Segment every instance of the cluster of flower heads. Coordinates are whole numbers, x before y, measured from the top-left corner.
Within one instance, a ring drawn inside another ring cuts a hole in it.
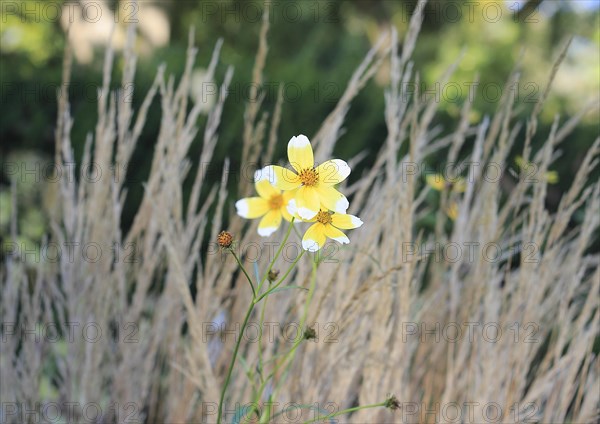
[[[346,213],[349,203],[345,196],[334,187],[347,178],[351,170],[345,161],[337,159],[329,160],[315,167],[313,152],[309,139],[302,134],[291,138],[288,144],[288,159],[293,170],[274,165],[267,166],[255,172],[255,186],[258,196],[242,199],[236,202],[237,213],[244,218],[250,219],[261,218],[258,228],[259,235],[266,237],[274,233],[280,226],[282,219],[288,221],[313,223],[303,236],[302,245],[304,249],[313,252],[317,251],[323,247],[328,237],[345,245],[350,241],[341,230],[359,228],[364,223],[357,217]]]

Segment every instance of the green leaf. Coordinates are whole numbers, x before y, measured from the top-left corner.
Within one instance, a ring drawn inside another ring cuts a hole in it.
[[[300,286],[294,285],[290,286],[279,287],[274,289],[273,289],[268,292],[268,294],[270,294],[281,291],[291,289],[298,289],[308,291],[308,289]]]

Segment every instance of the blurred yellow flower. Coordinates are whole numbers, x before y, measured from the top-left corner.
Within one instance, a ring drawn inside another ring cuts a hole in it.
[[[262,217],[258,227],[258,234],[264,237],[269,236],[278,229],[281,223],[282,217],[287,221],[291,221],[292,217],[288,211],[288,203],[294,196],[294,191],[283,192],[279,189],[273,186],[266,177],[269,174],[264,169],[255,172],[255,187],[259,196],[246,198],[237,201],[235,205],[238,215],[247,219],[253,219]]]
[[[453,221],[455,221],[458,216],[458,206],[457,202],[452,201],[450,204],[446,209],[446,213],[449,218]]]
[[[554,184],[558,183],[559,179],[558,172],[556,171],[548,171],[547,173],[546,171],[545,177],[548,183],[550,184]]]
[[[517,156],[515,159],[515,163],[519,169],[528,175],[528,177],[535,177],[535,174],[537,174],[538,166],[534,163],[525,161],[522,156]],[[558,183],[559,179],[558,172],[556,171],[548,171],[544,174],[544,178],[548,184],[554,184]]]
[[[315,222],[308,229],[304,235],[302,241],[302,248],[311,252],[316,252],[324,246],[327,238],[332,239],[342,244],[348,244],[350,239],[339,229],[354,229],[363,225],[362,220],[356,216],[345,214],[331,213],[325,210],[320,210],[310,222]]]
[[[447,179],[441,174],[429,174],[425,177],[427,185],[428,185],[435,190],[439,191],[443,191],[445,189],[450,189],[454,192],[459,193],[463,193],[466,189],[466,183],[463,177],[458,177],[452,180]]]
[[[331,210],[338,213],[346,213],[349,203],[345,196],[332,186],[345,180],[350,173],[350,168],[345,161],[337,159],[329,160],[315,167],[313,152],[310,142],[306,136],[300,135],[291,138],[288,144],[288,159],[294,171],[279,166],[273,165],[263,168],[266,172],[266,178],[276,187],[283,191],[295,190],[295,198],[298,216],[304,220],[311,220],[318,214],[321,209]]]

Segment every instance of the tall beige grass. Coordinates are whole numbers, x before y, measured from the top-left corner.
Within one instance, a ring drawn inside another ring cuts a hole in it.
[[[319,341],[303,343],[289,372],[277,376],[283,383],[273,410],[280,413],[289,403],[316,405],[327,411],[383,401],[392,392],[401,402],[401,410],[371,409],[338,418],[343,422],[450,422],[458,410],[462,422],[500,422],[592,422],[598,419],[600,361],[593,348],[599,334],[600,257],[588,249],[597,236],[600,217],[600,184],[588,181],[599,160],[600,139],[593,143],[555,214],[545,209],[546,183],[541,177],[555,159],[558,148],[586,113],[598,113],[598,98],[568,122],[557,117],[544,145],[534,153],[530,144],[556,68],[549,71],[549,86],[525,123],[514,120],[514,98],[506,95],[494,115],[473,126],[469,121],[471,103],[467,101],[451,135],[439,138],[435,122],[437,103],[418,94],[407,96],[403,86],[420,78],[410,59],[423,17],[417,12],[401,42],[393,29],[378,42],[358,66],[343,95],[312,139],[317,162],[327,159],[353,124],[344,119],[353,99],[385,61],[390,62],[391,78],[381,113],[389,131],[375,162],[345,191],[352,194],[350,213],[360,216],[366,225],[352,233],[350,246],[328,251],[333,257],[320,266],[308,321],[320,330]],[[135,27],[129,29],[120,90],[109,90],[116,52],[107,49],[96,127],[90,130],[83,158],[73,158],[71,134],[73,122],[66,90],[61,93],[56,134],[56,165],[66,170],[68,162],[95,163],[103,170],[128,166],[151,104],[156,98],[163,110],[143,199],[128,233],[121,233],[121,214],[126,196],[125,179],[102,178],[94,182],[70,173],[44,189],[56,190],[59,201],[46,213],[51,223],[47,243],[97,243],[105,253],[95,262],[63,254],[58,261],[24,259],[19,255],[7,255],[2,271],[1,411],[7,422],[21,422],[22,415],[13,415],[13,405],[29,409],[52,402],[64,407],[69,402],[98,405],[102,411],[97,422],[124,422],[127,417],[150,423],[214,422],[220,392],[235,341],[234,334],[213,334],[221,322],[229,332],[238,328],[251,295],[233,259],[208,245],[227,224],[241,250],[256,243],[264,248],[258,267],[263,271],[269,259],[265,242],[234,213],[232,200],[249,194],[253,184],[243,177],[232,193],[227,179],[240,173],[222,162],[222,183],[213,186],[206,177],[206,165],[190,176],[191,163],[212,164],[233,70],[229,67],[203,129],[198,124],[204,104],[189,102],[190,82],[197,49],[190,43],[184,75],[170,76],[161,66],[140,110],[133,110],[129,101],[136,68]],[[448,163],[465,162],[470,177],[464,196],[440,193],[442,206],[458,199],[458,216],[452,224],[440,208],[435,231],[416,231],[418,221],[432,211],[426,200],[430,190],[414,167],[445,151]],[[284,144],[292,135],[278,130],[281,108],[291,108],[280,97],[275,110],[265,110],[262,102],[248,102],[238,151],[245,164],[274,162],[274,146]],[[233,422],[235,407],[250,401],[252,387],[244,374],[256,365],[258,345],[247,335],[228,392],[225,420]],[[266,306],[265,318],[277,329],[300,320],[305,293],[283,291]],[[525,157],[539,166],[538,180],[507,174],[509,149],[525,136]],[[260,84],[267,57],[268,22],[265,18],[252,80]],[[291,345],[278,329],[261,346],[267,360]],[[35,328],[36,323],[56,323],[62,336],[58,342],[47,333],[38,338],[18,328]],[[462,254],[451,260],[418,247],[462,246]],[[502,257],[492,260],[496,250],[466,254],[470,242],[501,247]],[[300,261],[293,284],[307,286],[311,263]],[[504,170],[503,184],[484,178],[483,170],[492,163]],[[81,336],[81,329],[91,322],[104,336],[93,342]],[[189,157],[190,144],[199,137],[203,142],[200,157]],[[63,86],[68,86],[72,60],[66,51]],[[212,78],[219,59],[219,43],[207,68]],[[184,203],[183,182],[194,181],[189,201]],[[585,211],[581,225],[572,226],[575,211]],[[284,254],[275,266],[284,270],[291,257]],[[293,414],[281,414],[274,422],[292,421]],[[442,84],[452,78],[453,67],[439,80]],[[302,419],[314,418],[314,411],[303,409]],[[559,63],[569,45],[556,52]],[[16,209],[12,237],[17,241]],[[282,229],[268,242],[283,239]],[[108,335],[115,326],[121,330],[117,337]],[[453,341],[457,326],[464,334]],[[65,340],[74,327],[74,341]],[[519,79],[516,71],[506,83]],[[112,246],[123,246],[117,256]],[[471,326],[473,338],[464,333]]]

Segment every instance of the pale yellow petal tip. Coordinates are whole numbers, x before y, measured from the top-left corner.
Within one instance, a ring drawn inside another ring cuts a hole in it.
[[[264,237],[268,237],[274,233],[278,228],[279,227],[269,227],[261,228],[259,227],[257,231],[260,236]]]
[[[332,237],[332,240],[334,240],[342,244],[349,244],[350,242],[347,236],[343,236],[345,237]]]
[[[331,218],[332,218],[332,225],[337,228],[344,229],[355,229],[360,227],[363,225],[363,221],[359,218],[353,215],[345,214],[340,214],[334,213]]]
[[[266,180],[272,185],[275,185],[275,179],[276,179],[274,170],[272,165],[269,165],[255,171],[254,176],[254,181],[255,183]]]
[[[339,159],[334,159],[326,161],[319,165],[316,169],[319,175],[319,179],[321,184],[328,186],[334,185],[340,183],[346,179],[351,173],[351,169],[349,165],[344,161]]]
[[[268,178],[267,174],[269,166],[262,168],[255,171],[254,174],[254,181],[255,183],[268,179]]]
[[[246,199],[240,199],[242,200],[238,200],[235,204],[236,210],[238,215],[244,218],[247,218],[249,211],[249,207],[248,203]]]
[[[351,173],[351,169],[349,165],[345,161],[338,159],[334,159],[333,161],[337,166],[337,171],[340,176],[342,181],[346,179],[350,174]]]
[[[349,202],[348,202],[347,198],[343,197],[336,202],[334,211],[337,213],[346,214],[346,212],[349,206]]]
[[[361,227],[364,223],[361,219],[355,216],[350,216],[351,222],[353,226],[354,224],[355,228],[357,228]]]
[[[318,212],[307,208],[305,207],[299,207],[301,208],[297,208],[297,213],[300,218],[306,220],[310,220],[316,216]]]
[[[298,148],[302,148],[311,147],[311,145],[309,140],[305,135],[301,134],[297,136],[293,136],[290,140],[288,144],[289,147]]]
[[[303,239],[302,242],[302,246],[304,250],[311,252],[315,252],[319,250],[322,246],[318,246],[320,245],[314,240],[310,239]]]
[[[293,217],[295,218],[295,222],[296,224],[300,222],[302,222],[302,218],[299,216],[297,207],[295,199],[290,199],[286,207],[287,212]]]

